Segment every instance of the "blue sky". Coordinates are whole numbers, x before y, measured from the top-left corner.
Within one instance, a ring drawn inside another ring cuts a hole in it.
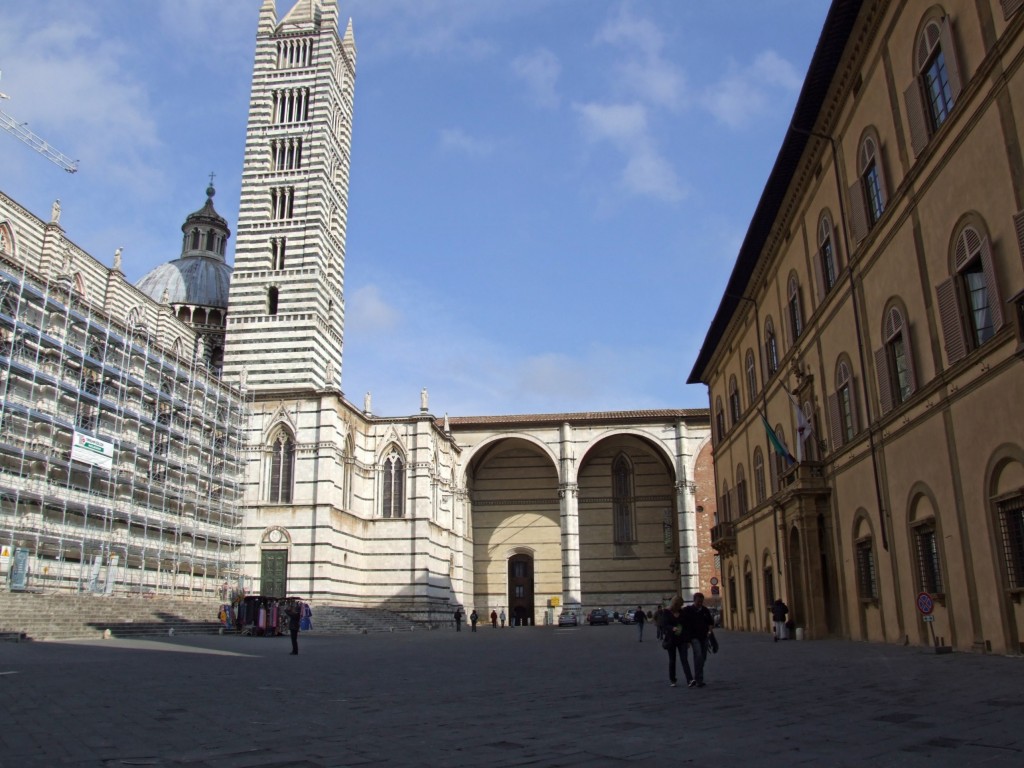
[[[827,0],[738,0],[728,3],[688,0],[341,0],[341,18],[352,17],[358,50],[347,245],[344,392],[356,404],[371,390],[376,414],[396,416],[418,412],[420,388],[429,388],[431,412],[469,415],[628,409],[708,407],[705,387],[685,385],[784,134],[829,6]],[[236,220],[258,0],[35,0],[0,6],[0,90],[10,96],[0,107],[79,163],[79,173],[69,175],[6,133],[0,134],[0,188],[43,219],[59,197],[66,236],[109,265],[121,246],[126,277],[134,283],[152,268],[179,255],[182,221],[202,205],[209,172],[216,172],[216,208],[233,226]],[[280,16],[294,1],[276,0]]]

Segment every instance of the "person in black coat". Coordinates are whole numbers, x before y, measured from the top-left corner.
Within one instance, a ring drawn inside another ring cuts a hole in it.
[[[298,655],[298,642],[297,640],[299,632],[301,620],[302,606],[300,602],[294,601],[286,608],[285,612],[288,618],[288,622],[292,647],[291,655]]]
[[[703,674],[710,634],[714,625],[714,620],[709,610],[704,605],[704,595],[698,592],[693,595],[693,602],[681,610],[680,614],[684,644],[682,652],[685,659],[687,649],[692,650],[694,663],[693,671],[694,679],[688,684],[692,687],[705,687]]]

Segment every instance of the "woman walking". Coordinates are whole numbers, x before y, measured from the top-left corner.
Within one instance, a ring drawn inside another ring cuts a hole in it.
[[[669,679],[671,687],[676,687],[677,683],[676,668],[676,655],[680,658],[686,681],[688,686],[694,686],[693,674],[689,665],[683,633],[682,598],[677,595],[671,602],[668,608],[661,612],[662,645],[669,653]]]

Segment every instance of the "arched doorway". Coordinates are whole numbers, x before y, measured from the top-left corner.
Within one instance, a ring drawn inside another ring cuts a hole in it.
[[[532,555],[526,554],[516,554],[508,559],[508,590],[510,609],[510,617],[514,626],[534,625],[534,564]]]

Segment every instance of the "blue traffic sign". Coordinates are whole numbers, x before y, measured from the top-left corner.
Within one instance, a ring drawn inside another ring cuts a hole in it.
[[[923,592],[917,596],[917,608],[923,615],[927,616],[931,614],[934,608],[934,602],[930,594]]]

